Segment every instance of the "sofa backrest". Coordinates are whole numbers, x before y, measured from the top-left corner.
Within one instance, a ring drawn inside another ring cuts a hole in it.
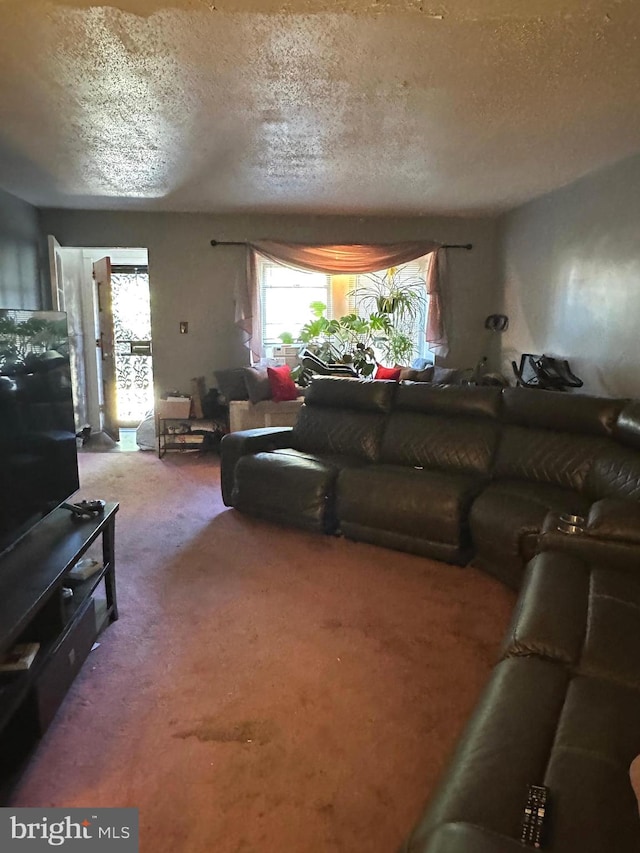
[[[392,381],[371,381],[338,377],[323,376],[314,378],[305,395],[305,402],[301,409],[292,434],[292,445],[299,450],[312,453],[345,455],[373,462],[379,459],[382,436],[386,419],[398,384]]]
[[[431,386],[421,383],[401,383],[397,391],[392,412],[385,429],[380,460],[385,463],[488,476],[499,433],[500,388],[465,386]]]
[[[616,497],[640,500],[640,402],[534,389],[473,386],[441,386],[410,382],[374,381],[325,376],[315,378],[306,392],[305,402],[292,433],[292,446],[305,452],[343,455],[369,461],[488,476],[554,484],[588,494],[593,498]]]
[[[608,497],[625,498],[640,501],[640,401],[633,401],[626,404],[618,417],[613,429],[613,436],[615,440],[595,461],[588,480],[589,491],[594,499]]]
[[[619,416],[627,401],[620,399],[607,398],[553,391],[515,387],[502,390],[503,413],[502,418],[505,423],[574,434],[601,436],[613,436]]]
[[[581,492],[590,490],[588,479],[595,461],[614,445],[612,438],[617,420],[625,401],[551,391],[511,388],[502,392],[503,409],[502,413],[503,427],[494,468],[494,478],[522,479],[553,484]]]

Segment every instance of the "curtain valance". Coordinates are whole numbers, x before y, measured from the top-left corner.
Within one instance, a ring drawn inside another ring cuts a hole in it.
[[[439,248],[441,244],[431,241],[414,241],[389,244],[332,244],[314,245],[272,241],[265,240],[249,244],[251,248],[273,261],[298,267],[307,270],[333,274],[356,274],[380,271],[409,262],[430,253]]]
[[[442,244],[434,241],[413,241],[379,244],[305,244],[263,240],[248,243],[246,281],[244,288],[239,281],[236,290],[235,324],[244,332],[246,346],[250,349],[253,361],[259,360],[263,354],[257,256],[259,254],[274,262],[312,271],[335,275],[342,274],[352,275],[380,271],[409,262],[423,256],[432,254],[427,273],[426,288],[429,298],[429,311],[424,335],[432,351],[440,355],[447,355],[448,345],[442,305],[444,266],[439,260]]]

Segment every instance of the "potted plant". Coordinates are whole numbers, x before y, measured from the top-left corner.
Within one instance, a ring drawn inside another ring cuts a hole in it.
[[[366,275],[367,282],[357,287],[351,292],[363,307],[370,309],[374,307],[377,312],[393,316],[396,322],[414,321],[423,309],[426,301],[425,297],[424,282],[418,276],[407,279],[402,276],[398,267],[391,267],[383,273],[370,273]]]
[[[18,372],[24,369],[29,362],[48,359],[54,355],[68,360],[68,345],[65,320],[55,321],[33,317],[23,320],[16,317],[16,311],[0,311],[0,368],[5,372]]]
[[[385,343],[391,331],[389,316],[384,313],[374,312],[365,317],[351,313],[335,319],[326,318],[327,306],[321,302],[315,302],[310,305],[313,318],[302,327],[297,339],[309,351],[328,363],[349,365],[361,376],[366,377],[372,375],[376,366],[376,348]],[[285,343],[294,343],[293,336],[289,333],[282,333],[279,338]]]
[[[424,312],[426,305],[426,296],[423,280],[416,276],[406,279],[401,273],[398,267],[391,267],[381,274],[371,273],[366,276],[366,283],[355,288],[350,294],[356,297],[360,308],[373,310],[379,315],[387,317],[386,332],[383,339],[379,341],[382,358],[391,364],[409,364],[416,350],[412,332],[418,319]]]

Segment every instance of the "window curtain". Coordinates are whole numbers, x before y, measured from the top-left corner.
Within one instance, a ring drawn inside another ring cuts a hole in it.
[[[374,272],[403,264],[430,253],[436,253],[434,258],[442,254],[439,243],[432,241],[414,241],[391,244],[340,244],[312,245],[271,241],[260,241],[249,244],[247,255],[246,284],[236,295],[236,324],[245,334],[245,343],[251,351],[252,361],[262,358],[261,312],[259,302],[259,288],[257,278],[257,253],[275,262],[307,270],[331,274],[354,274]],[[441,263],[430,263],[427,279],[427,291],[430,295],[429,312],[426,334],[434,337],[432,348],[447,351],[446,335],[443,322]],[[433,337],[426,337],[430,344]]]
[[[448,353],[449,349],[446,331],[442,301],[442,281],[444,277],[446,262],[446,252],[441,249],[431,254],[427,270],[426,281],[426,288],[429,299],[427,320],[425,332],[425,340],[429,345],[429,349],[437,356],[445,357]]]
[[[235,297],[235,324],[242,331],[244,345],[250,350],[250,363],[258,362],[263,356],[262,333],[262,315],[259,302],[259,284],[257,278],[257,254],[249,244],[246,254],[246,268],[244,276],[236,278]]]

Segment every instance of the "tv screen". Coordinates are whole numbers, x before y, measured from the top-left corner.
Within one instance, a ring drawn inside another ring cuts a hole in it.
[[[79,488],[75,427],[66,314],[59,312],[0,309],[0,553],[10,547],[30,528]]]

